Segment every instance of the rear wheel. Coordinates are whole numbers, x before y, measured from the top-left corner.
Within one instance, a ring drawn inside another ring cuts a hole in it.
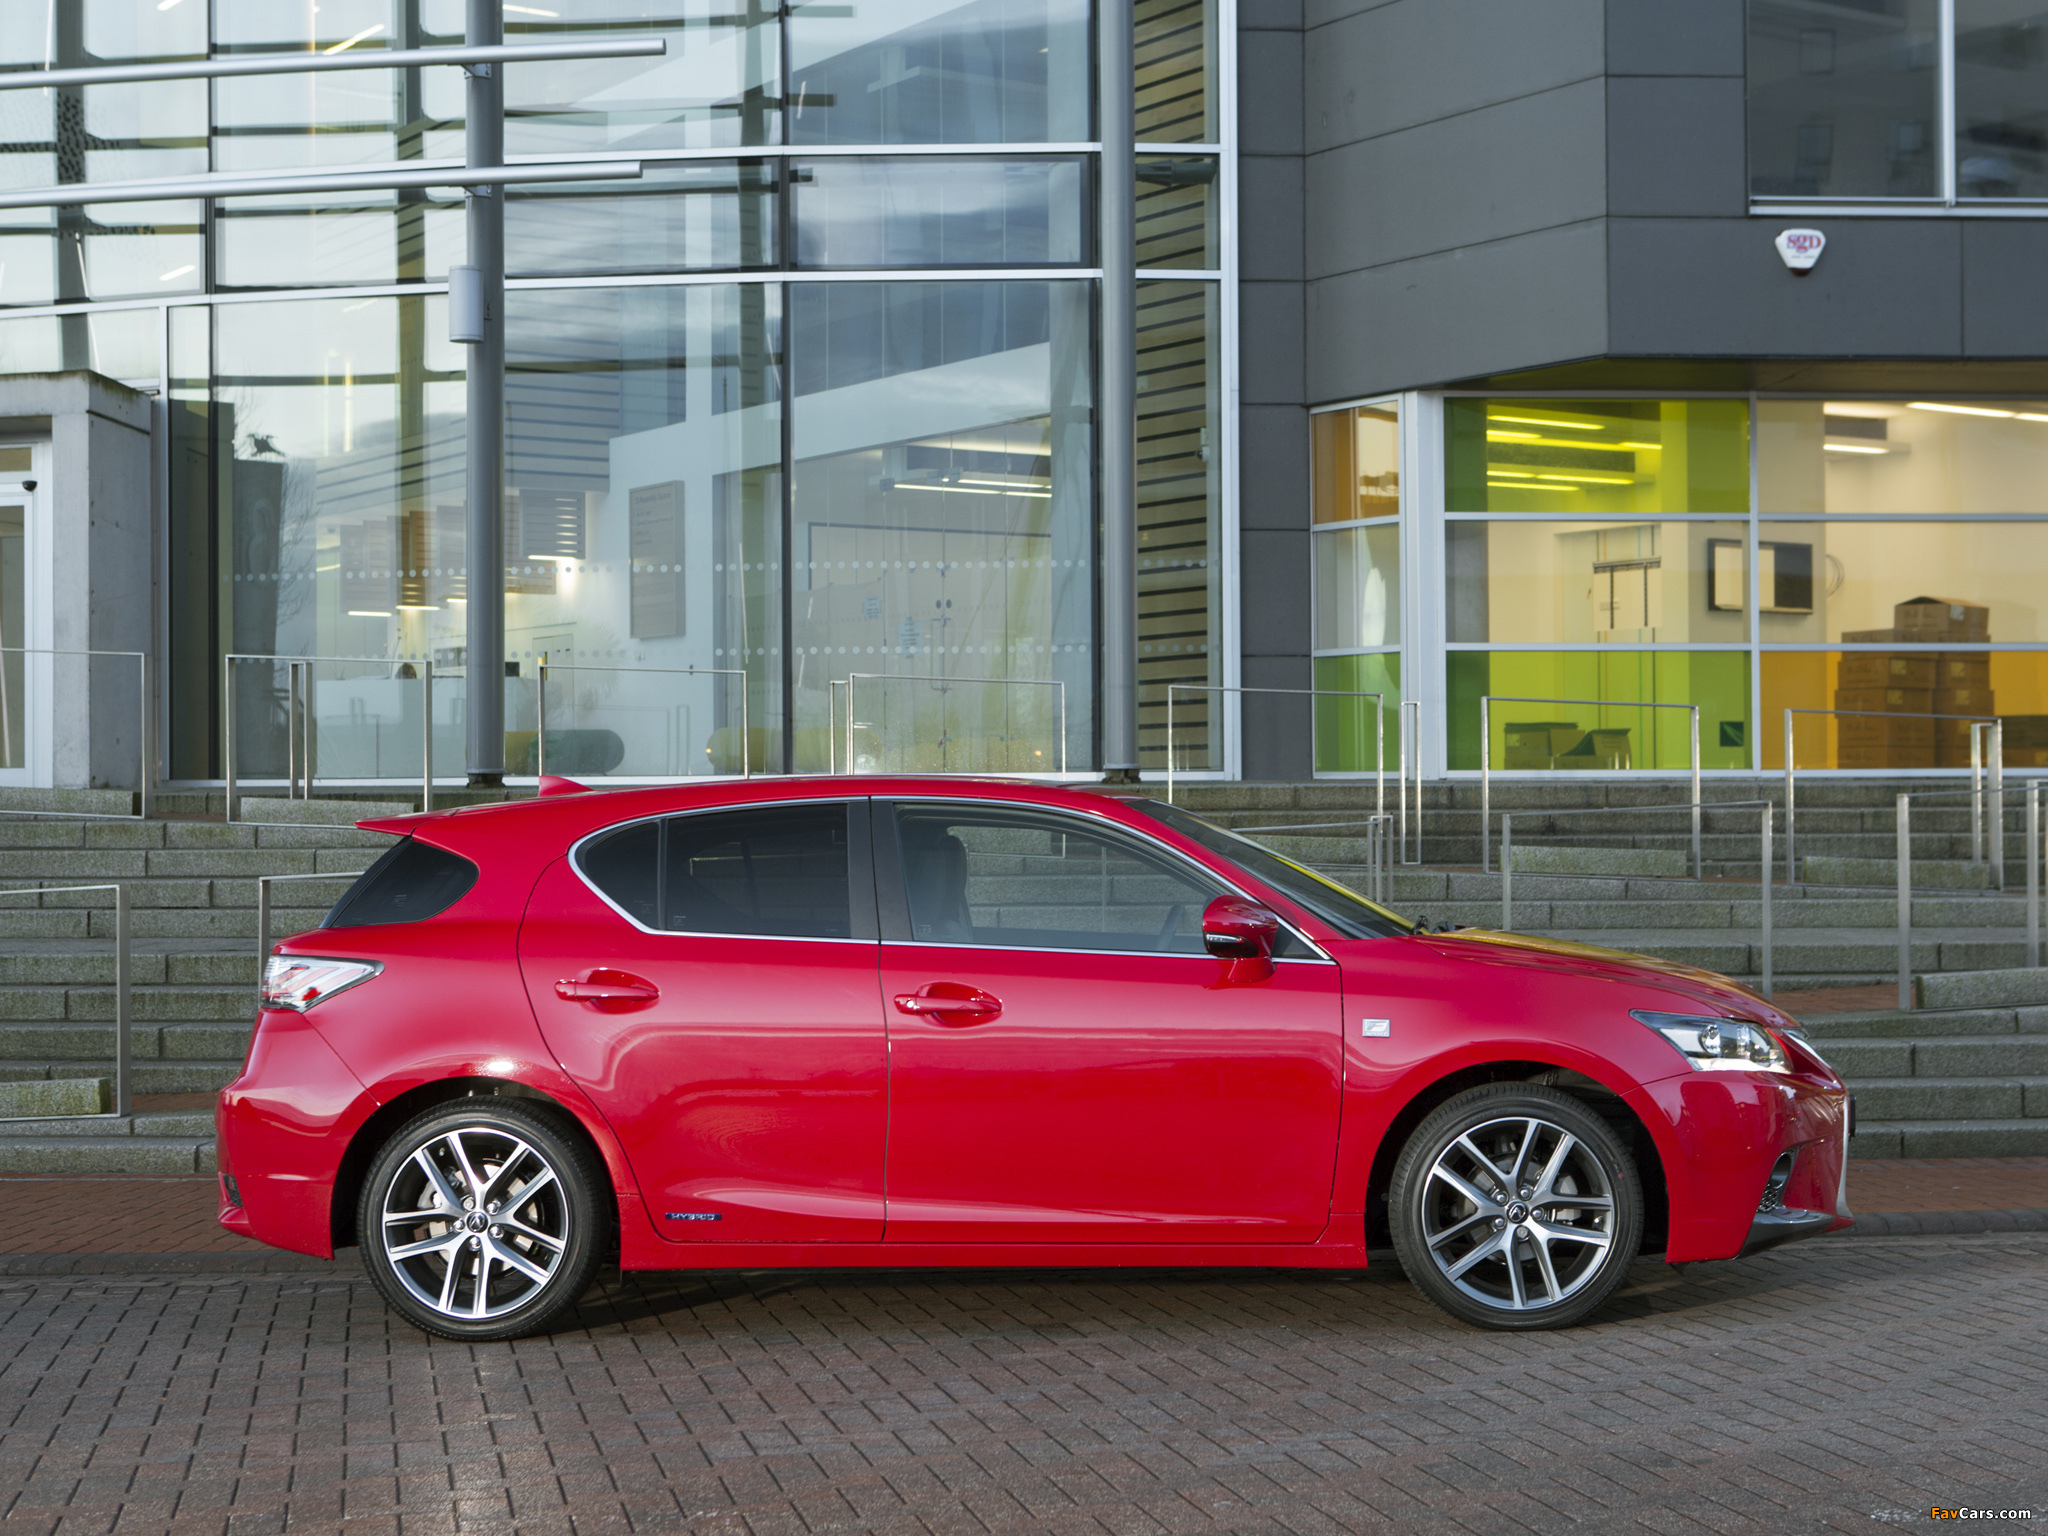
[[[586,1291],[607,1248],[609,1203],[601,1198],[603,1170],[583,1141],[566,1131],[557,1115],[517,1100],[475,1097],[432,1108],[406,1125],[379,1152],[363,1188],[357,1223],[366,1271],[391,1306],[424,1331],[461,1340],[498,1340],[543,1331]]]
[[[1389,1197],[1394,1244],[1406,1273],[1431,1301],[1454,1316],[1482,1327],[1505,1330],[1556,1328],[1582,1321],[1607,1300],[1636,1256],[1642,1229],[1642,1192],[1633,1161],[1614,1130],[1580,1101],[1557,1090],[1518,1084],[1495,1084],[1469,1090],[1439,1107],[1414,1132],[1396,1164]]]

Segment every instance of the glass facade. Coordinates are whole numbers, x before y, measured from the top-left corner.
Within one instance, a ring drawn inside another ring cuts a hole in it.
[[[1398,760],[1403,634],[1402,570],[1403,508],[1401,406],[1388,400],[1313,416],[1311,438],[1312,470],[1311,532],[1314,723],[1313,761],[1319,774],[1374,773],[1385,763]]]
[[[1984,202],[2048,199],[2048,47],[2048,8],[2038,0],[1951,0],[1949,24],[1939,0],[1858,0],[1858,4],[1817,5],[1805,0],[1749,0],[1747,65],[1750,186],[1753,198]]]
[[[1095,763],[1098,611],[1093,9],[1087,0],[910,0],[886,6],[712,4],[710,0],[553,0],[506,10],[508,42],[661,35],[664,58],[512,64],[506,74],[508,156],[638,156],[644,177],[508,191],[506,560],[507,769],[646,775],[878,767],[1079,772]],[[167,766],[172,778],[219,777],[230,714],[243,776],[282,772],[288,663],[224,658],[312,658],[320,774],[400,777],[421,747],[420,663],[432,660],[434,753],[450,774],[462,763],[466,597],[465,349],[446,341],[445,274],[467,256],[460,190],[443,187],[0,213],[0,373],[84,367],[165,390],[169,435]],[[1149,763],[1163,762],[1165,686],[1223,682],[1224,246],[1214,0],[1139,0],[1138,23],[1140,673]],[[459,158],[465,125],[461,72],[418,68],[0,95],[0,176],[17,185],[220,171],[308,171]],[[0,68],[461,43],[461,1],[77,0],[0,28]],[[1220,721],[1197,707],[1192,751],[1222,768]]]

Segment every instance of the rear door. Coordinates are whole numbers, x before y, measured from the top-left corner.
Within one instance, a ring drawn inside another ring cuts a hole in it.
[[[632,1163],[656,1227],[675,1241],[873,1241],[881,1239],[887,1110],[886,1039],[880,1007],[866,800],[785,802],[774,806],[701,812],[627,824],[588,838],[541,877],[520,935],[526,986],[549,1047],[605,1113]]]

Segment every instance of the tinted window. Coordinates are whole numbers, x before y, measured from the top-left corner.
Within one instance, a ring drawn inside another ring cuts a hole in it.
[[[583,873],[614,902],[645,926],[679,932],[822,938],[852,938],[848,809],[840,802],[675,817],[627,826],[587,844],[578,857]]]
[[[477,866],[461,856],[408,837],[385,852],[357,881],[326,915],[322,927],[376,926],[420,921],[440,914],[470,890],[478,876]]]
[[[1182,809],[1149,799],[1123,802],[1131,808],[1158,819],[1206,849],[1234,863],[1257,880],[1276,889],[1347,936],[1359,939],[1412,933],[1415,925],[1320,874],[1275,854],[1248,839],[1218,827]]]
[[[1186,865],[1131,839],[1064,816],[998,807],[906,805],[896,811],[901,863],[913,937],[916,941],[1024,948],[1205,953],[1200,921],[1209,901],[1226,891]]]

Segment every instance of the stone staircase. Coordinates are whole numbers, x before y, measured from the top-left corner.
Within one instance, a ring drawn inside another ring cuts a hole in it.
[[[416,809],[404,801],[245,802],[244,817],[290,825],[225,825],[220,796],[170,794],[149,822],[0,814],[0,889],[122,881],[130,897],[131,1085],[136,1113],[120,1118],[10,1118],[110,1100],[115,1033],[113,898],[111,892],[64,892],[0,900],[0,1116],[0,1171],[157,1174],[206,1172],[212,1169],[212,1095],[238,1072],[255,1014],[258,875],[332,873],[334,880],[292,881],[273,887],[273,938],[306,930],[391,839],[349,826],[355,818]],[[128,808],[126,794],[76,791],[50,808],[119,814]],[[53,800],[44,794],[0,796],[0,811]]]

